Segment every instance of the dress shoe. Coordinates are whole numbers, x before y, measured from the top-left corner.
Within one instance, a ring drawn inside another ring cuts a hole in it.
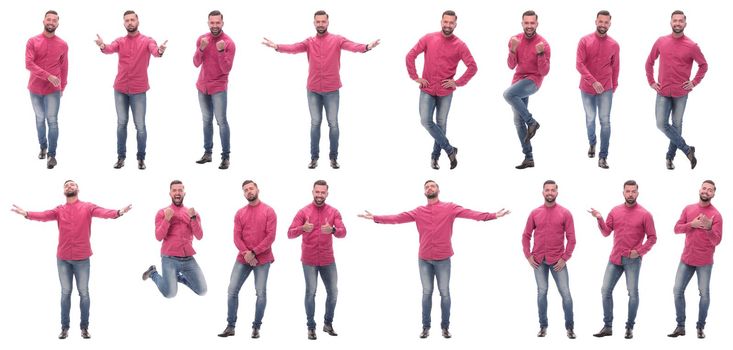
[[[46,148],[41,148],[41,149],[38,155],[38,159],[44,159],[46,158],[47,152]]]
[[[685,327],[677,326],[671,334],[668,334],[668,337],[672,337],[675,338],[679,336],[686,336]]]
[[[259,328],[252,328],[251,338],[256,339],[258,339],[260,336]]]
[[[537,332],[537,337],[545,337],[547,334],[547,328],[545,327],[541,327],[538,333]]]
[[[438,161],[438,159],[431,159],[431,168],[437,170],[441,169],[440,168]]]
[[[675,168],[674,163],[673,165],[673,160],[669,159],[667,159],[666,162],[666,168],[669,170],[674,170]]]
[[[624,338],[627,339],[632,339],[633,337],[633,330],[630,328],[626,328],[625,334]]]
[[[575,334],[573,329],[571,328],[569,329],[567,329],[567,337],[570,339],[576,339],[576,334]]]
[[[144,281],[148,279],[149,279],[152,274],[152,273],[156,271],[156,267],[155,265],[151,265],[142,275],[142,280]]]
[[[706,336],[702,328],[697,328],[697,338],[700,339],[704,339]]]
[[[529,143],[531,139],[535,136],[536,132],[540,127],[539,123],[535,121],[534,123],[528,125],[527,129],[527,133],[524,140],[525,143]]]
[[[118,159],[114,165],[113,167],[116,169],[120,169],[120,168],[124,167],[125,161],[125,159],[123,158],[118,158]]]
[[[595,157],[595,149],[596,145],[594,144],[592,145],[590,145],[590,146],[587,153],[588,157],[591,158]]]
[[[690,146],[687,155],[687,157],[690,161],[691,167],[691,169],[694,169],[695,168],[697,164],[697,160],[695,156],[695,148],[694,146]]]
[[[606,158],[599,158],[598,162],[598,166],[601,168],[605,169],[609,169],[609,167]]]
[[[145,166],[144,160],[140,159],[138,161],[138,169],[143,170],[147,169],[146,168],[146,164]]]
[[[457,161],[456,157],[458,149],[455,147],[453,147],[453,152],[449,154],[448,155],[448,156],[450,160],[450,169],[454,169],[457,165]]]
[[[612,327],[608,326],[604,326],[598,333],[592,335],[595,337],[601,337],[610,336],[613,334],[612,331]]]
[[[452,336],[448,329],[447,328],[443,328],[442,331],[442,336],[447,339],[451,338]]]
[[[308,336],[307,336],[309,340],[316,340],[317,338],[316,334],[315,329],[308,329]]]
[[[91,337],[90,333],[89,333],[88,329],[84,328],[82,328],[81,331],[81,337],[84,339],[90,339]]]
[[[308,165],[309,170],[310,169],[314,169],[316,168],[318,164],[317,159],[312,159]]]
[[[59,339],[66,339],[68,336],[68,329],[64,328],[63,327],[59,335],[58,336]]]
[[[419,336],[422,339],[424,339],[428,337],[429,335],[429,328],[425,328],[425,326],[422,330],[422,331]]]
[[[338,335],[333,328],[332,324],[325,324],[323,328],[323,331],[327,333],[331,336],[338,336]]]
[[[55,157],[51,156],[49,156],[47,162],[47,169],[52,169],[57,165],[57,161],[56,161]]]
[[[516,169],[521,169],[530,168],[534,167],[534,161],[531,159],[526,159],[519,165],[515,166]]]
[[[340,166],[336,159],[331,159],[330,162],[330,166],[334,169],[339,169],[340,167]]]
[[[219,169],[225,170],[228,169],[230,164],[230,160],[228,159],[222,159],[220,165],[219,164]]]
[[[218,334],[219,337],[225,337],[234,336],[235,334],[235,328],[234,326],[230,326],[228,325],[222,333]]]
[[[202,157],[198,160],[195,162],[198,164],[203,164],[207,163],[212,162],[212,154],[210,153],[204,153]]]

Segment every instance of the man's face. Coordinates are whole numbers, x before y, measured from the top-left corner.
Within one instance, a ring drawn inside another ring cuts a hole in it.
[[[258,195],[259,191],[257,187],[254,183],[249,183],[244,186],[243,187],[243,192],[245,197],[250,203],[255,201],[258,199]]]
[[[184,185],[182,184],[175,184],[171,186],[170,191],[170,196],[173,204],[177,206],[182,206],[183,201],[186,193],[185,192]]]
[[[44,27],[44,30],[49,33],[54,33],[58,26],[58,15],[52,14],[47,14],[44,19],[43,23]]]
[[[78,194],[78,185],[73,181],[69,181],[64,184],[64,195],[67,197],[76,197]]]
[[[597,28],[597,33],[601,35],[605,35],[610,27],[611,25],[611,17],[609,16],[602,15],[598,15],[595,23]]]
[[[441,25],[441,30],[444,36],[451,36],[454,30],[457,26],[457,17],[455,16],[448,15],[444,15],[442,16]]]
[[[424,192],[425,196],[429,199],[434,199],[438,197],[440,191],[438,186],[437,183],[433,182],[429,182],[424,185]]]
[[[208,23],[209,28],[212,35],[215,36],[219,36],[221,33],[222,28],[224,24],[223,20],[221,15],[218,15],[214,16],[209,16]]]
[[[522,27],[526,38],[532,38],[536,33],[536,29],[538,25],[537,16],[533,15],[529,16],[523,16],[522,21]]]
[[[715,197],[715,187],[711,184],[707,183],[703,183],[699,193],[700,200],[703,202],[708,202]]]
[[[545,184],[543,188],[543,196],[547,204],[554,203],[558,194],[557,188],[557,184]]]
[[[323,185],[315,185],[312,192],[313,196],[314,202],[317,206],[322,206],[325,202],[326,199],[328,195],[328,190],[327,186]]]
[[[328,16],[326,15],[318,15],[314,17],[314,26],[318,34],[323,34],[327,32],[328,27],[329,23]]]
[[[136,14],[129,14],[124,16],[124,25],[128,33],[133,33],[137,31],[139,23],[138,18]]]
[[[630,205],[634,205],[638,196],[638,186],[634,185],[625,185],[623,194],[625,199],[626,204]]]
[[[679,34],[683,33],[686,26],[686,22],[685,15],[679,14],[677,14],[672,16],[670,24],[672,29],[675,34]]]

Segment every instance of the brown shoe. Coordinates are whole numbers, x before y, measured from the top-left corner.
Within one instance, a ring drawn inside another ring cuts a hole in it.
[[[702,328],[697,328],[697,338],[700,339],[704,339],[706,336]]]
[[[327,333],[331,336],[338,336],[338,335],[333,328],[332,324],[325,324],[323,328],[323,331]]]
[[[207,163],[212,162],[212,154],[210,153],[204,153],[204,154],[200,159],[195,162],[198,164],[203,164]]]
[[[47,154],[47,149],[42,147],[38,155],[38,159],[45,159]]]
[[[524,141],[525,143],[529,143],[531,139],[535,136],[536,132],[540,127],[539,123],[535,121],[534,123],[528,125],[527,129],[527,133],[525,138]]]
[[[52,169],[57,165],[57,161],[56,161],[55,157],[51,156],[49,156],[47,162],[47,169]]]
[[[426,338],[429,336],[429,328],[424,327],[422,330],[422,331],[419,336],[421,339],[425,339]]]
[[[457,151],[458,151],[456,147],[453,147],[453,152],[449,154],[448,155],[448,156],[450,160],[450,169],[454,169],[457,165],[457,158],[456,160]]]
[[[64,328],[62,328],[62,329],[59,335],[58,334],[58,339],[66,339],[68,336],[68,329]]]
[[[534,161],[531,159],[526,159],[519,165],[515,166],[516,169],[520,169],[530,168],[534,167]]]
[[[613,328],[609,326],[605,326],[597,333],[592,335],[595,337],[601,337],[610,336],[613,334],[612,329]]]
[[[630,328],[626,328],[625,334],[624,338],[627,339],[632,339],[633,337],[633,330]]]
[[[219,169],[220,169],[224,170],[229,168],[230,163],[229,159],[222,159],[220,166],[219,164]]]
[[[222,333],[218,334],[219,337],[224,337],[235,336],[235,328],[234,326],[230,326],[228,325]]]
[[[315,340],[317,339],[317,335],[316,334],[315,329],[308,329],[308,334],[307,336],[309,340]]]
[[[572,328],[568,328],[570,329],[567,329],[567,337],[570,339],[576,339],[576,334],[575,334],[573,329]]]
[[[547,334],[547,328],[545,327],[541,327],[538,333],[537,332],[537,337],[545,337]]]
[[[672,333],[671,333],[666,336],[675,338],[679,336],[686,336],[685,327],[677,326]]]
[[[598,162],[598,166],[603,169],[609,169],[609,167],[606,158],[599,158]]]
[[[251,338],[256,339],[260,337],[259,328],[252,328]]]
[[[448,329],[447,328],[443,328],[442,331],[442,336],[447,339],[451,338],[452,336]]]
[[[82,328],[81,331],[81,337],[84,339],[90,339],[91,337],[90,333],[89,333],[87,328]]]
[[[691,169],[694,169],[695,168],[697,164],[697,160],[695,156],[695,148],[694,146],[690,146],[687,155],[687,157],[690,161],[691,167]]]
[[[125,158],[118,158],[116,162],[113,167],[115,168],[113,169],[119,169],[123,167],[124,167],[125,162]]]
[[[588,150],[587,154],[589,158],[594,158],[595,156],[595,149],[596,145],[594,143],[592,146],[591,144]]]
[[[308,167],[308,169],[314,169],[316,168],[318,164],[317,159],[313,159],[309,162]]]

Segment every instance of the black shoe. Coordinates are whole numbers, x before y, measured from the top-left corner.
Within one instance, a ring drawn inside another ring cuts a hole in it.
[[[677,326],[672,333],[667,335],[668,337],[672,337],[675,338],[679,336],[686,336],[685,327]]]
[[[632,339],[633,337],[633,330],[630,328],[626,328],[625,334],[624,338],[627,339]]]
[[[697,160],[695,156],[695,148],[694,146],[690,146],[687,155],[687,157],[690,161],[691,167],[691,169],[694,169],[695,168],[697,164]]]
[[[42,147],[38,155],[38,159],[45,159],[47,154],[47,149]]]
[[[118,158],[117,162],[115,163],[113,167],[116,169],[120,169],[120,168],[124,167],[125,162],[125,158]]]
[[[57,165],[57,161],[56,161],[55,157],[51,156],[48,157],[47,165],[47,169],[52,169]]]
[[[259,328],[252,328],[251,338],[256,339],[258,339],[260,337]]]
[[[521,169],[530,168],[534,167],[534,161],[531,159],[526,159],[519,165],[515,166],[516,169]]]
[[[212,162],[212,154],[210,153],[204,153],[202,157],[198,160],[195,162],[198,164],[203,164],[207,163]]]
[[[156,267],[155,265],[151,265],[142,275],[142,280],[144,281],[148,279],[149,279],[152,274],[152,273],[156,271]]]
[[[422,330],[422,331],[419,336],[422,339],[424,339],[428,337],[429,335],[429,328],[424,327]]]
[[[667,159],[666,162],[666,168],[669,170],[674,170],[675,168],[674,163],[673,165],[673,160],[669,159]]]
[[[147,169],[146,168],[146,164],[145,166],[144,160],[140,159],[138,161],[138,169],[143,170]]]
[[[340,167],[340,166],[336,159],[331,159],[330,162],[330,166],[334,169],[339,169]]]
[[[449,328],[443,328],[442,331],[442,336],[447,339],[451,338],[452,336],[448,329]]]
[[[576,339],[576,334],[575,334],[573,329],[571,328],[569,329],[567,329],[567,337],[570,339]]]
[[[454,169],[457,165],[457,161],[456,157],[458,149],[455,147],[453,147],[453,151],[450,155],[449,153],[448,156],[450,160],[450,169]]]
[[[612,329],[613,328],[609,326],[605,326],[597,333],[592,335],[595,337],[601,337],[610,336],[613,334]]]
[[[609,169],[609,167],[606,158],[599,158],[598,162],[598,166],[601,168],[605,169]]]
[[[81,337],[84,339],[90,339],[91,337],[90,333],[89,333],[87,328],[82,328],[81,331]]]
[[[438,161],[438,159],[431,159],[431,168],[437,170],[441,169],[440,168]]]
[[[697,338],[700,339],[704,339],[706,336],[702,328],[697,328]]]
[[[323,331],[327,333],[331,336],[338,336],[338,335],[333,328],[332,324],[325,324],[323,328]]]
[[[234,336],[235,334],[235,328],[234,326],[230,326],[228,325],[222,333],[218,334],[219,337],[225,337]]]
[[[58,339],[66,339],[68,336],[68,329],[64,328],[62,328],[61,332],[58,336]]]
[[[219,166],[219,169],[225,170],[229,168],[230,163],[229,159],[222,159],[222,160]]]
[[[318,164],[317,159],[312,159],[308,165],[308,169],[314,169],[316,168]]]
[[[536,132],[540,127],[539,123],[535,121],[534,123],[528,125],[527,129],[527,133],[524,140],[525,143],[529,143],[531,139],[535,136]]]
[[[589,158],[594,158],[595,156],[595,144],[592,145],[591,144],[588,150],[587,154]]]
[[[541,327],[538,333],[537,332],[537,337],[545,337],[547,334],[547,328],[545,327]]]
[[[307,336],[309,340],[315,340],[317,339],[317,335],[316,334],[315,329],[308,329],[308,334]]]

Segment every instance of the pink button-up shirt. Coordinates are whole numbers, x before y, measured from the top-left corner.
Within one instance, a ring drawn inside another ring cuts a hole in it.
[[[314,266],[326,266],[335,262],[332,242],[332,237],[343,238],[346,236],[346,230],[341,215],[338,210],[325,203],[321,206],[316,206],[313,202],[298,211],[288,231],[288,238],[293,239],[302,235],[302,253],[301,260],[303,264]],[[307,221],[313,225],[313,230],[309,233],[302,230],[302,227]],[[324,225],[329,225],[335,230],[331,233],[322,233],[321,228]]]
[[[521,41],[513,54],[509,49],[507,60],[507,64],[510,69],[516,69],[512,81],[512,85],[522,79],[531,79],[539,89],[545,76],[549,73],[551,52],[549,44],[542,36],[536,34],[531,38],[526,38],[523,32],[514,36]],[[535,46],[540,42],[544,42],[544,54],[537,55]],[[508,45],[511,47],[511,40]]]
[[[618,81],[620,62],[620,48],[618,44],[614,39],[607,35],[601,36],[595,32],[582,37],[578,44],[576,58],[576,68],[581,75],[580,84],[580,90],[588,94],[594,95],[598,94],[592,86],[594,82],[602,83],[604,91],[612,90],[614,93],[618,85]]]
[[[685,245],[682,253],[681,260],[685,264],[693,266],[701,266],[713,264],[713,257],[716,246],[722,241],[722,234],[723,218],[717,210],[712,204],[704,207],[697,203],[685,207],[681,215],[674,228],[675,233],[682,234],[686,234]],[[699,228],[692,228],[689,223],[702,213],[709,218],[712,218],[712,226],[710,230]]]
[[[639,204],[629,207],[624,204],[614,207],[608,215],[605,222],[601,219],[597,219],[599,228],[603,236],[607,237],[613,230],[614,234],[614,242],[610,257],[610,262],[617,265],[621,265],[621,258],[630,256],[631,250],[636,250],[641,257],[646,254],[656,242],[657,238],[653,218],[651,214]],[[642,243],[646,234],[646,242]]]
[[[42,221],[47,221],[56,220],[59,231],[59,239],[57,251],[57,258],[64,260],[83,260],[88,258],[93,254],[91,248],[90,240],[91,234],[91,223],[93,217],[109,219],[118,217],[118,211],[116,210],[102,208],[92,203],[84,202],[78,200],[74,202],[60,205],[53,209],[41,212],[27,212],[27,218],[31,220]]]
[[[44,95],[64,90],[67,84],[68,66],[68,47],[67,43],[56,35],[49,38],[42,34],[30,38],[27,42],[25,56],[26,67],[30,72],[30,76],[28,84],[28,88],[31,93],[38,95]],[[61,85],[57,87],[47,80],[52,74],[61,80]]]
[[[677,38],[670,34],[659,38],[654,44],[646,62],[646,74],[649,85],[654,84],[654,65],[657,58],[660,58],[658,77],[658,82],[661,87],[661,95],[669,97],[679,97],[687,95],[689,91],[682,88],[683,84],[690,79],[693,61],[698,64],[698,69],[696,75],[691,81],[695,86],[699,84],[706,74],[708,67],[706,60],[698,45],[686,36]]]
[[[463,61],[467,68],[461,77],[455,81],[457,86],[464,86],[477,73],[477,65],[466,44],[454,35],[446,37],[440,31],[423,36],[413,48],[408,53],[406,57],[406,64],[408,73],[411,79],[415,80],[419,78],[416,69],[415,60],[420,53],[424,53],[424,61],[422,78],[428,81],[428,86],[422,87],[421,90],[433,96],[446,96],[451,94],[455,90],[442,87],[441,82],[447,79],[453,79],[456,73],[458,62]]]
[[[338,90],[342,85],[340,78],[340,61],[341,49],[361,53],[366,52],[367,46],[366,44],[355,43],[339,35],[327,33],[311,37],[299,43],[289,45],[283,44],[278,44],[277,49],[278,52],[294,54],[307,52],[309,67],[309,72],[307,84],[307,89],[314,92],[321,93],[330,92]]]
[[[277,218],[273,209],[268,205],[260,201],[257,205],[247,205],[237,211],[234,220],[234,243],[238,250],[237,261],[242,264],[246,264],[243,254],[246,250],[253,251],[258,262],[257,266],[269,263],[274,262],[274,256],[271,247],[275,239],[276,232]]]
[[[574,226],[572,214],[565,208],[557,204],[550,207],[543,205],[533,210],[529,216],[522,237],[522,244],[525,257],[533,256],[536,262],[540,263],[544,260],[548,264],[554,264],[561,258],[566,261],[570,259],[576,243]],[[534,244],[530,254],[530,241],[534,231]],[[567,238],[567,246],[565,243]]]
[[[203,234],[199,215],[194,219],[190,218],[188,214],[188,208],[182,205],[178,206],[171,204],[171,205],[158,211],[155,218],[155,236],[158,241],[163,241],[161,249],[161,254],[166,256],[187,257],[193,256],[197,252],[193,249],[192,242],[194,237],[201,241]],[[171,208],[174,212],[169,222],[165,219],[164,209]]]
[[[484,221],[496,219],[496,214],[485,212],[479,212],[467,209],[453,203],[447,202],[437,202],[421,206],[411,211],[395,215],[386,215],[374,216],[373,222],[387,224],[398,224],[410,222],[415,222],[419,235],[419,258],[425,260],[443,260],[449,258],[454,254],[451,242],[453,224],[456,218],[465,218],[480,221]]]
[[[228,82],[228,75],[232,68],[236,49],[235,44],[229,36],[222,32],[219,36],[214,36],[210,33],[202,34],[196,41],[196,49],[193,58],[193,63],[195,67],[201,67],[200,73],[196,85],[197,89],[204,94],[212,95],[227,90]],[[226,43],[223,51],[218,51],[216,43],[222,40]],[[202,38],[206,38],[209,44],[205,47],[203,51],[199,49]]]
[[[118,53],[118,72],[113,87],[116,91],[126,94],[134,94],[143,93],[150,89],[148,79],[147,68],[148,68],[151,55],[155,57],[160,57],[157,44],[153,39],[139,33],[133,36],[129,35],[118,38],[111,43],[106,45],[101,51],[106,54]]]

